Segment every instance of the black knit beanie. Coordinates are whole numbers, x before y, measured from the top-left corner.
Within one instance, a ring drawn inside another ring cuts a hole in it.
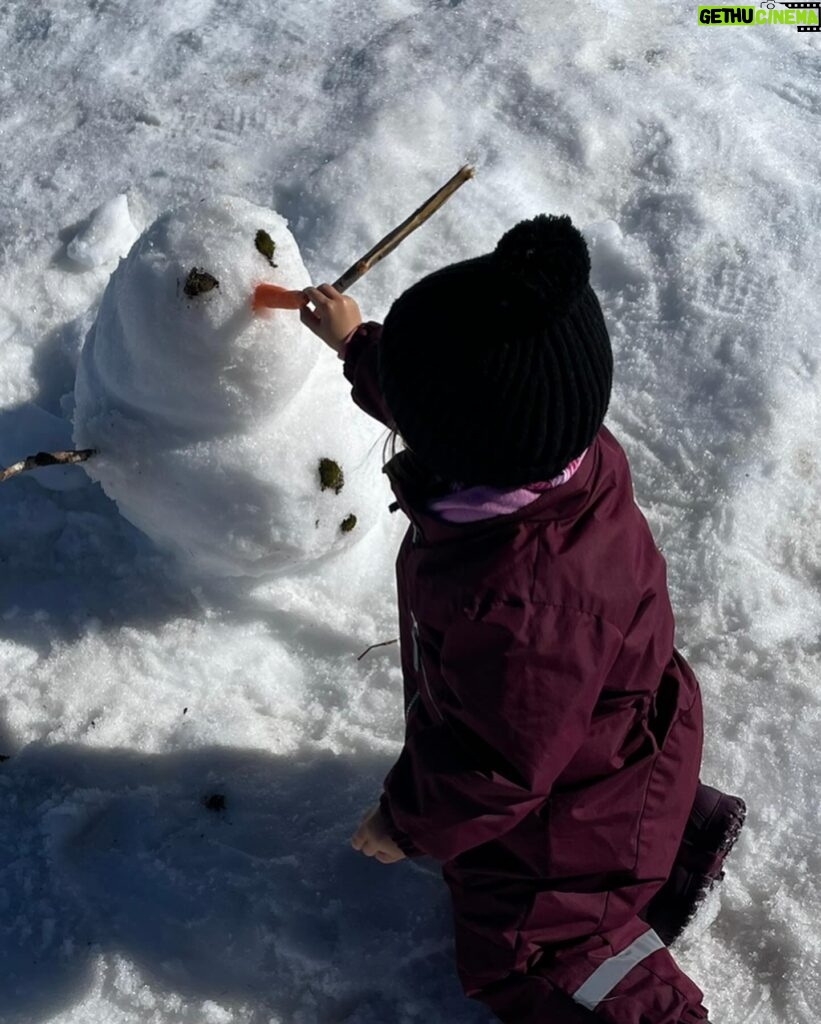
[[[612,352],[601,308],[589,283],[590,261],[586,243],[568,216],[541,215],[519,223],[504,234],[492,253],[448,265],[415,283],[394,301],[384,322],[379,350],[379,379],[385,401],[407,446],[439,477],[465,485],[517,486],[552,478],[589,445],[600,428],[608,406],[612,382]]]

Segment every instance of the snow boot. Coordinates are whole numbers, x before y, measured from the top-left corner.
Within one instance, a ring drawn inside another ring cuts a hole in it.
[[[654,896],[640,915],[657,933],[668,946],[676,940],[694,916],[707,893],[724,877],[723,863],[738,837],[746,816],[746,805],[741,798],[725,794],[699,781],[695,798],[680,846],[668,880]]]

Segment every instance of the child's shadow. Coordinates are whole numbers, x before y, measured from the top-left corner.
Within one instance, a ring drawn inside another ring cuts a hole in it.
[[[389,765],[381,760],[331,756],[276,757],[260,751],[214,748],[166,756],[71,746],[31,747],[0,766],[0,906],[0,960],[3,964],[3,1022],[37,1024],[103,986],[109,1001],[132,1005],[125,989],[147,983],[155,998],[171,994],[239,1009],[249,1023],[290,1018],[296,1012],[318,1021],[398,1020],[411,1004],[427,1019],[486,1020],[486,1014],[465,1005],[452,964],[449,899],[436,864],[427,858],[386,866],[351,850],[348,839]],[[136,963],[140,983],[129,977],[127,963]]]

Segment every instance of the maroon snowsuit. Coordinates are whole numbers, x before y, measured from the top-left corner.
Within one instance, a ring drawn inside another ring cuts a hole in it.
[[[655,933],[637,916],[670,873],[695,794],[702,749],[702,712],[698,682],[674,645],[674,623],[666,585],[665,563],[634,500],[626,455],[607,429],[602,428],[573,479],[515,512],[466,525],[445,522],[426,510],[425,480],[409,452],[401,450],[385,467],[399,506],[412,521],[397,556],[398,605],[406,723],[404,748],[385,781],[381,804],[394,838],[408,856],[429,855],[439,861],[452,897],[458,975],[467,996],[483,1001],[509,1024],[548,1024],[601,1018],[614,1024],[675,1024],[707,1020],[699,989],[679,968]],[[390,427],[396,426],[379,390],[378,371],[379,323],[367,322],[354,333],[345,350],[344,371],[358,406]]]

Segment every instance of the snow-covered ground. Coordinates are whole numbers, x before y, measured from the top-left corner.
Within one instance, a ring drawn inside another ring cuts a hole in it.
[[[124,244],[122,200],[138,232],[164,210],[221,193],[236,194],[286,217],[314,282],[333,279],[467,161],[478,172],[437,215],[352,289],[366,319],[382,319],[401,289],[442,264],[486,251],[520,217],[567,211],[586,232],[618,363],[609,424],[631,456],[637,494],[668,560],[680,645],[700,675],[707,709],[703,778],[744,796],[751,810],[711,924],[706,916],[678,952],[718,1023],[814,1024],[821,998],[819,761],[819,468],[818,243],[820,224],[821,36],[785,26],[698,27],[695,5],[495,3],[490,0],[169,0],[151,5],[117,0],[10,1],[0,9],[0,465],[36,450],[71,444],[66,413],[80,347]],[[0,766],[0,1021],[4,1024],[365,1024],[487,1021],[487,1011],[463,999],[451,965],[448,896],[431,862],[382,866],[353,852],[346,841],[398,751],[403,726],[396,645],[356,658],[369,644],[396,636],[393,560],[404,526],[379,471],[383,430],[371,424],[377,525],[336,559],[269,584],[186,579],[77,468],[0,484],[0,754],[12,757]],[[348,388],[333,354],[322,346],[329,387]],[[89,222],[93,210],[114,200],[108,221]],[[224,811],[204,806],[221,794]]]

